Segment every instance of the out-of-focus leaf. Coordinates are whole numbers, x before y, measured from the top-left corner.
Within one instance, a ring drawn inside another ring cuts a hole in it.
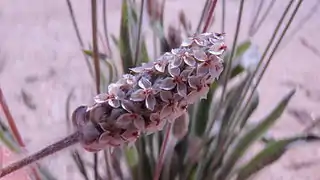
[[[145,63],[149,62],[149,60],[148,49],[147,49],[145,41],[143,39],[141,46],[141,50],[140,57],[141,61],[138,63]]]
[[[238,172],[237,180],[245,180],[262,169],[263,168],[271,164],[276,161],[289,149],[296,143],[301,142],[306,143],[320,140],[320,137],[312,136],[299,136],[301,137],[286,138],[288,139],[279,140],[268,143],[264,149],[262,150],[253,158],[245,165],[241,168]]]
[[[22,99],[24,103],[28,108],[32,110],[36,110],[37,107],[33,100],[32,96],[27,92],[23,89],[21,89],[21,93]]]
[[[100,59],[108,70],[109,74],[108,82],[106,79],[105,74],[104,76],[103,71],[100,71],[101,83],[101,90],[104,91],[105,91],[108,84],[113,80],[114,74],[113,68],[114,66],[111,62],[110,63],[107,55],[103,53],[99,53],[99,57]],[[93,56],[93,52],[90,50],[83,50],[83,52],[87,55],[91,57]]]
[[[13,152],[20,152],[20,149],[13,136],[10,132],[6,125],[1,121],[1,118],[0,121],[0,139],[4,144],[7,148],[8,148]]]
[[[256,91],[255,91],[252,98],[251,99],[251,100],[248,105],[248,107],[245,113],[244,112],[244,117],[245,118],[241,119],[240,126],[241,129],[246,125],[247,121],[251,115],[255,110],[258,106],[259,102],[259,93]]]
[[[122,3],[121,17],[120,34],[119,44],[120,50],[120,54],[122,62],[123,70],[126,73],[128,73],[130,67],[133,67],[133,61],[131,47],[130,48],[131,43],[130,32],[129,28],[129,24],[128,19],[129,21],[128,6],[128,2],[127,0],[123,0]]]
[[[295,90],[291,90],[289,94],[285,96],[282,100],[271,113],[264,118],[260,123],[258,123],[256,127],[244,134],[244,135],[238,142],[233,149],[233,150],[230,154],[226,159],[221,168],[216,175],[216,179],[224,179],[232,169],[236,163],[242,156],[249,147],[250,145],[264,134],[276,121],[282,114],[294,93],[295,93]]]
[[[247,40],[241,43],[237,46],[234,58],[236,59],[243,55],[251,46],[251,41],[249,40]],[[223,59],[229,59],[230,53],[228,50],[225,54]],[[233,64],[233,67],[237,66],[239,62],[236,63],[236,61],[232,61],[237,64]]]
[[[239,60],[239,62],[243,68],[244,68],[253,72],[256,68],[258,64],[260,59],[261,59],[261,56],[258,50],[258,46],[256,45],[251,45],[242,55]]]
[[[118,38],[116,38],[116,36],[112,34],[110,35],[112,40],[117,47],[120,48],[120,43]]]
[[[57,178],[56,178],[52,175],[48,169],[38,164],[37,163],[37,168],[39,171],[42,177],[41,180],[57,180]]]
[[[215,90],[217,86],[217,83],[213,83],[215,84],[215,87],[211,88],[210,89],[207,95],[207,99],[202,99],[199,103],[199,104],[196,108],[196,113],[195,118],[193,124],[194,127],[192,127],[194,130],[195,135],[200,136],[202,136],[204,132],[206,129],[207,123],[209,119],[211,106],[212,101]]]
[[[82,175],[85,180],[89,180],[87,170],[85,166],[84,162],[82,158],[77,150],[73,151],[71,154],[73,159],[77,166],[79,171]]]
[[[103,60],[107,59],[109,57],[104,53],[100,53],[99,51],[98,56],[99,58]],[[93,57],[93,52],[90,50],[83,50],[83,52],[87,55],[91,57]]]
[[[129,147],[125,148],[125,153],[128,165],[131,167],[132,167],[138,164],[139,160],[139,158],[137,150],[135,146],[131,146],[133,147]]]

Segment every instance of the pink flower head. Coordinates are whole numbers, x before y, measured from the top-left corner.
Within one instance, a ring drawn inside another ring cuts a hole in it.
[[[139,87],[143,89],[139,89],[132,93],[130,99],[133,101],[145,101],[145,105],[149,110],[153,111],[156,103],[155,95],[160,91],[156,85],[153,86],[151,82],[146,78],[143,77],[139,80],[138,85]]]
[[[108,102],[109,105],[115,108],[118,108],[120,105],[121,100],[125,97],[125,93],[123,92],[118,84],[110,84],[108,87],[108,93],[100,94],[96,95],[94,99],[96,103],[99,103]]]
[[[179,48],[171,50],[172,54],[176,55],[174,59],[171,64],[172,67],[178,67],[184,63],[190,66],[194,67],[196,65],[196,61],[193,56],[193,51],[191,49],[187,48]]]

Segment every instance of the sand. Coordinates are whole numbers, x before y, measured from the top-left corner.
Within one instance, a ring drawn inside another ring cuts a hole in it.
[[[0,2],[0,84],[17,124],[26,144],[29,152],[33,152],[63,137],[68,134],[66,123],[66,99],[71,89],[75,90],[71,102],[71,110],[79,105],[91,103],[94,87],[73,28],[65,0],[50,1],[34,0],[8,0]],[[260,106],[251,121],[257,121],[273,107],[291,88],[298,87],[297,92],[288,107],[285,113],[269,133],[276,137],[286,137],[301,132],[311,121],[310,119],[320,117],[319,107],[320,103],[320,74],[318,70],[320,66],[320,20],[320,11],[314,8],[318,0],[306,0],[303,4],[293,24],[280,49],[276,54],[259,87],[260,95]],[[320,180],[320,143],[306,146],[300,146],[290,150],[278,161],[264,170],[254,179],[265,180]],[[166,25],[178,23],[177,14],[183,9],[195,27],[205,0],[167,0],[165,19]],[[62,180],[71,180],[79,178],[72,172],[77,171],[67,151],[63,151],[41,161],[44,164],[48,166],[51,172]],[[288,1],[277,1],[271,14],[252,40],[263,50],[279,17]],[[86,46],[91,42],[90,5],[88,0],[72,0],[80,30]],[[119,25],[121,1],[108,1],[108,24],[109,32],[118,35]],[[238,1],[228,0],[227,5],[228,14],[226,24],[227,42],[231,43],[235,25],[238,6]],[[249,23],[252,18],[252,8],[255,0],[247,0],[245,6],[245,11],[243,18],[240,41],[246,40]],[[213,30],[220,31],[220,20],[221,8],[218,4],[216,21]],[[314,12],[302,28],[300,23],[310,12]],[[143,30],[147,37],[151,37],[150,31]],[[30,98],[28,104],[25,103],[26,96]],[[296,29],[300,30],[292,36],[292,34]]]

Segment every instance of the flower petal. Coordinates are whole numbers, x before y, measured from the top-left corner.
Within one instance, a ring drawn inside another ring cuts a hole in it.
[[[136,114],[134,120],[133,118],[133,123],[136,128],[140,130],[144,130],[145,128],[145,121],[142,116]]]
[[[122,100],[121,103],[122,108],[129,112],[133,113],[134,112],[138,112],[137,108],[138,107],[134,105],[132,101],[126,100]]]
[[[109,105],[115,108],[118,108],[120,105],[120,101],[116,99],[109,99],[108,102]]]
[[[102,133],[99,138],[99,143],[108,143],[110,141],[111,137],[110,132],[107,131],[107,132]]]
[[[162,101],[169,103],[169,101],[173,99],[173,95],[171,91],[161,91],[160,93],[160,97]]]
[[[190,76],[194,69],[195,68],[189,68],[191,69],[187,69],[183,70],[180,74],[180,78],[181,76],[183,81],[187,81],[188,77]]]
[[[178,94],[182,96],[183,97],[185,97],[187,92],[187,88],[186,84],[182,82],[183,83],[178,83],[177,86],[177,90]]]
[[[174,79],[169,77],[165,79],[164,79],[161,84],[160,87],[161,89],[168,90],[173,90],[171,89],[175,88],[176,84],[173,80]]]
[[[132,93],[130,99],[130,100],[135,101],[143,101],[146,97],[145,93],[144,95],[144,90],[140,89],[138,89],[138,90]]]
[[[197,89],[198,87],[201,83],[201,76],[191,76],[190,78],[189,76],[188,82],[191,88]]]
[[[139,136],[139,131],[133,129],[130,129],[126,130],[122,135],[121,133],[121,137],[127,141],[132,142],[136,141]]]
[[[194,41],[193,38],[189,38],[185,40],[184,40],[181,45],[181,46],[186,47],[190,46],[190,44],[191,46]]]
[[[201,76],[206,75],[209,71],[210,70],[209,66],[204,63],[203,63],[199,65],[197,69],[197,75]]]
[[[207,56],[205,52],[202,50],[195,50],[194,53],[195,60],[196,59],[200,61],[206,61],[207,60]]]
[[[173,113],[173,107],[171,105],[167,104],[168,105],[165,105],[162,109],[160,113],[160,119],[163,119],[169,116]]]
[[[180,68],[179,67],[175,67],[169,66],[168,72],[169,72],[172,77],[179,76],[180,74]]]
[[[108,96],[110,96],[106,93],[101,93],[103,94],[99,94],[94,97],[94,101],[97,103],[102,103],[107,101],[108,100]]]
[[[166,64],[160,62],[155,64],[155,69],[160,72],[164,72],[166,67]]]
[[[146,103],[146,107],[150,110],[153,111],[156,103],[156,100],[154,96],[152,95],[148,95],[150,96],[147,96],[145,103]]]
[[[171,60],[171,66],[174,67],[179,67],[182,63],[183,62],[181,57],[177,56],[175,56],[173,60],[172,62]]]
[[[128,128],[128,127],[132,122],[133,118],[132,120],[131,113],[127,113],[125,114],[124,114],[119,117],[118,118],[116,121],[116,125],[120,128],[124,128],[124,129]]]
[[[143,77],[139,80],[138,84],[139,86],[140,87],[144,89],[150,88],[152,85],[152,84],[147,78]]]
[[[192,57],[186,56],[188,57],[184,57],[184,62],[188,65],[192,67],[194,67],[196,64],[196,62],[194,58]]]

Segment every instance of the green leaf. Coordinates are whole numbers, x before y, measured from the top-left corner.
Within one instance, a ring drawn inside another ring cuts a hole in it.
[[[196,116],[193,123],[195,134],[195,135],[200,136],[203,134],[206,128],[208,120],[209,120],[211,105],[213,98],[213,96],[217,87],[217,83],[213,83],[207,95],[207,97],[206,99],[202,99],[199,103],[196,110]]]
[[[262,150],[253,158],[245,165],[241,168],[238,172],[237,180],[245,180],[265,167],[271,164],[279,159],[287,150],[291,148],[293,144],[297,142],[301,142],[306,143],[320,140],[320,137],[312,136],[301,136],[299,137],[294,137],[281,140],[274,141],[267,144],[265,148]]]
[[[133,167],[137,165],[139,161],[139,157],[138,152],[135,146],[131,146],[133,147],[126,147],[125,150],[125,154],[127,161],[128,165],[131,167]]]
[[[119,44],[120,50],[120,54],[122,62],[123,70],[126,74],[127,73],[129,72],[129,68],[133,66],[133,62],[132,53],[131,46],[130,48],[131,42],[130,35],[129,24],[128,19],[129,21],[128,6],[128,2],[127,0],[123,0],[122,3],[121,17],[120,34]]]
[[[106,54],[102,53],[98,53],[98,57],[103,60],[107,59],[108,57]],[[93,52],[90,50],[83,50],[83,52],[87,55],[91,57],[93,57]]]
[[[235,54],[234,59],[238,58],[244,54],[250,47],[251,45],[251,41],[249,40],[247,40],[241,43],[237,46]],[[225,54],[223,59],[229,59],[230,53],[228,50]],[[238,65],[239,64],[233,64],[235,65],[234,67]]]
[[[143,39],[141,46],[141,53],[140,57],[141,61],[138,63],[145,63],[149,62],[149,57],[148,52],[145,41]]]
[[[241,129],[246,125],[247,121],[252,114],[258,106],[259,104],[259,93],[256,91],[255,91],[252,98],[251,99],[251,100],[248,105],[248,107],[245,113],[244,112],[244,117],[245,118],[241,119],[240,126]]]
[[[20,148],[16,141],[15,141],[14,137],[11,133],[7,127],[1,120],[0,118],[0,139],[4,144],[7,148],[8,148],[13,152],[17,153],[20,152]]]
[[[81,156],[78,150],[75,150],[71,152],[71,155],[73,159],[76,164],[79,171],[85,180],[89,180],[87,170],[85,166],[85,164],[82,157]]]
[[[224,179],[232,169],[236,163],[242,156],[250,146],[250,145],[263,135],[276,121],[282,114],[288,103],[295,92],[295,89],[288,94],[282,100],[271,113],[267,116],[259,123],[258,123],[256,127],[249,131],[241,138],[240,139],[233,149],[231,153],[227,158],[224,163],[222,167],[216,175],[216,179]]]

